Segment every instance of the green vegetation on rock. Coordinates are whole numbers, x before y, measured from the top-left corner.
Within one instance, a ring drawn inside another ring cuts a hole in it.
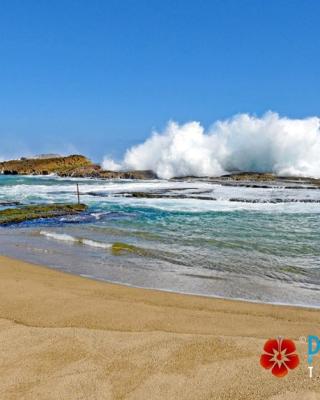
[[[43,205],[39,205],[25,206],[17,208],[11,208],[0,210],[0,225],[19,223],[25,221],[37,219],[42,218],[50,218],[81,213],[87,209],[87,206],[83,204],[47,204]]]
[[[128,244],[121,242],[115,242],[112,246],[112,253],[115,255],[119,255],[123,253],[133,253],[141,256],[145,256],[148,255],[148,251],[145,250],[145,249],[129,244]]]

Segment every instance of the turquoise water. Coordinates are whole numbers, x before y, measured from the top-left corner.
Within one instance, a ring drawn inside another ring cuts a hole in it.
[[[83,215],[24,223],[18,226],[7,226],[0,229],[1,253],[47,265],[77,274],[136,286],[157,288],[165,290],[266,302],[319,306],[320,272],[320,204],[320,190],[273,188],[261,188],[227,187],[206,182],[138,181],[109,181],[82,179],[78,180],[53,177],[34,177],[0,176],[0,206],[5,201],[18,201],[24,204],[75,201],[75,184],[80,183],[81,201],[89,205],[88,212]],[[141,191],[170,193],[171,198],[129,198],[131,191]],[[281,199],[287,201],[275,203],[273,199]]]

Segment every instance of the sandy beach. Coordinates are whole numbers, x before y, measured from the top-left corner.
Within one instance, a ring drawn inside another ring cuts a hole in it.
[[[319,310],[258,304],[176,294],[128,287],[95,281],[0,256],[0,396],[1,400],[26,399],[139,399],[260,399],[287,400],[320,399],[320,363],[315,362],[314,379],[309,379],[306,359],[306,344],[299,342],[299,337],[311,334],[319,334],[320,314]],[[259,366],[259,359],[265,339],[281,335],[296,340],[301,365],[282,379],[273,377],[271,373]]]

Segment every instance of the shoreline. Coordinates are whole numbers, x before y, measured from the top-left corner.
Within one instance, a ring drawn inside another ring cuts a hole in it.
[[[319,308],[318,292],[320,279],[316,235],[320,228],[319,205],[300,203],[308,194],[304,191],[298,193],[282,190],[274,192],[239,189],[239,193],[234,190],[194,183],[169,185],[149,183],[141,186],[137,183],[111,185],[90,182],[82,186],[82,201],[89,205],[88,211],[76,217],[62,217],[47,221],[38,220],[0,229],[2,253],[29,261],[52,266],[95,279],[171,292],[278,305]],[[41,179],[3,181],[6,199],[27,202],[74,202],[76,186],[64,179],[62,183],[51,180],[42,186]],[[126,195],[142,189],[149,193],[165,193],[169,200],[132,199]],[[193,198],[198,192],[221,199],[215,204]],[[277,198],[285,199],[289,197],[298,200],[287,206],[270,202]],[[236,193],[240,199],[251,200],[239,203],[231,201]],[[320,192],[313,191],[309,196],[319,201]],[[170,197],[175,193],[184,199]],[[249,237],[241,235],[244,230]],[[123,263],[124,269],[117,268]]]
[[[320,304],[317,306],[301,304],[293,304],[277,302],[265,302],[257,300],[252,299],[238,298],[226,297],[215,295],[210,295],[198,293],[177,291],[175,290],[157,288],[153,287],[139,286],[119,281],[114,281],[102,278],[98,278],[88,274],[77,274],[75,273],[57,269],[56,267],[46,264],[42,264],[35,262],[31,262],[25,259],[21,258],[16,258],[0,253],[0,258],[3,257],[30,264],[69,275],[79,277],[86,279],[104,283],[108,284],[121,286],[129,288],[146,290],[186,296],[191,296],[203,298],[208,299],[249,303],[260,305],[274,306],[283,307],[288,307],[292,308],[303,309],[320,310]]]
[[[201,399],[233,399],[312,400],[320,398],[320,389],[317,378],[309,380],[306,358],[307,344],[299,342],[299,337],[317,333],[320,325],[320,314],[317,309],[280,306],[181,294],[125,286],[86,278],[2,256],[0,256],[0,352],[1,356],[0,371],[1,376],[0,391],[2,399],[78,399],[82,398],[99,399]],[[280,335],[294,339],[302,364],[282,379],[274,378],[270,372],[260,367],[259,360],[265,340]],[[320,364],[316,359],[315,374],[320,375]]]
[[[100,279],[89,275],[83,274],[78,275],[64,271],[59,271],[61,272],[73,275],[74,276],[79,276],[83,278],[100,282],[104,282],[108,284],[117,285],[126,287],[130,288],[146,290],[186,296],[197,297],[208,299],[228,301],[235,302],[242,302],[252,304],[271,306],[284,307],[320,311],[320,306],[305,305],[301,304],[295,304],[272,302],[265,302],[257,300],[241,298],[223,297],[224,296],[212,295],[201,294],[190,292],[181,292],[173,290],[167,289],[163,289],[151,287],[137,286],[129,283],[125,283],[118,281],[113,281],[105,279]],[[56,270],[58,270],[51,266],[36,264],[34,264],[38,266]]]

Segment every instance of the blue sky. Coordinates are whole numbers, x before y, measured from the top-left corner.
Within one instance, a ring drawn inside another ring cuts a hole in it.
[[[90,1],[0,0],[0,156],[5,157],[27,153],[54,152],[82,152],[99,162],[105,154],[118,158],[126,148],[145,139],[153,129],[161,130],[170,119],[182,122],[198,120],[207,127],[217,119],[224,119],[242,111],[260,115],[270,109],[291,117],[301,117],[319,114],[320,80],[320,2],[316,0],[193,0],[147,0]]]

